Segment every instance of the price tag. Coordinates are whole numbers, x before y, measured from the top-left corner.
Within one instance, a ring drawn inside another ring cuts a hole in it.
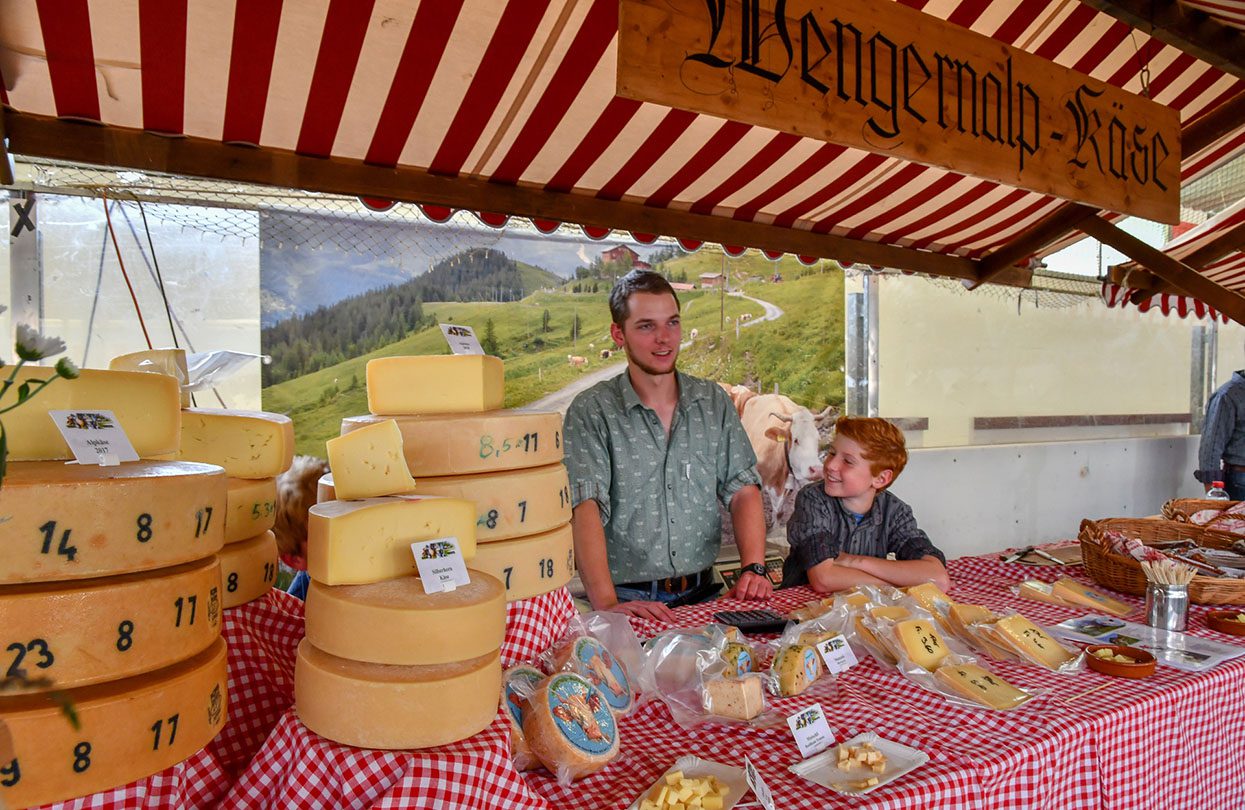
[[[139,460],[139,456],[111,410],[90,411],[80,410],[53,410],[48,412],[71,450],[78,464],[115,466],[122,462]]]
[[[451,591],[470,582],[466,566],[457,539],[452,537],[431,540],[412,543],[411,548],[414,555],[422,584],[426,593]]]
[[[824,712],[820,704],[814,704],[787,718],[787,721],[802,756],[806,758],[823,750],[833,744],[833,733],[826,720]]]
[[[840,634],[832,637],[818,644],[817,648],[829,672],[837,673],[847,670],[858,662],[854,653],[844,636]]]
[[[485,354],[471,326],[442,323],[440,327],[453,354],[457,355],[470,354],[481,355]]]
[[[744,759],[744,770],[746,782],[753,792],[760,804],[767,810],[776,810],[772,794],[760,775],[745,754]]]

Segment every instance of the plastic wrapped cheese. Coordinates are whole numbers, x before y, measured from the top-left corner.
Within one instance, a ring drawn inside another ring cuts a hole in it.
[[[595,772],[606,766],[619,752],[618,728],[612,711],[604,696],[590,681],[575,673],[559,672],[542,682],[529,700],[523,721],[524,736],[532,752],[542,764],[564,784]]]
[[[823,664],[816,650],[811,645],[795,644],[781,648],[774,657],[771,668],[778,681],[779,691],[782,696],[791,696],[800,694],[819,678],[823,671]]]
[[[765,709],[764,691],[762,687],[762,678],[758,675],[747,675],[743,677],[711,677],[704,682],[705,696],[705,708],[711,715],[746,721],[757,717]]]
[[[541,670],[531,665],[517,665],[505,671],[502,684],[501,703],[503,714],[509,719],[512,757],[516,770],[525,771],[538,767],[540,763],[532,753],[523,734],[523,717],[527,706],[527,702],[545,676]]]
[[[754,654],[748,645],[738,642],[728,642],[722,652],[722,659],[726,666],[726,672],[733,675],[740,676],[754,671],[755,667]]]
[[[623,664],[598,640],[590,636],[578,636],[561,642],[554,648],[551,669],[558,671],[564,670],[578,673],[594,684],[601,692],[613,712],[620,715],[629,712],[634,702],[634,693],[630,678]]]

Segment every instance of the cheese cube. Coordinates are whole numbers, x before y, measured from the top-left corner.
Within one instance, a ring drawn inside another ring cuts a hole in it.
[[[184,388],[190,383],[185,349],[172,348],[139,351],[121,355],[112,359],[109,364],[109,370],[115,370],[163,374],[175,378],[179,386],[181,407],[190,407],[192,403],[190,393]]]
[[[814,648],[800,643],[781,648],[774,658],[772,669],[779,679],[779,690],[781,695],[788,696],[800,694],[821,676],[823,667],[820,657]]]
[[[721,810],[724,806],[724,798],[720,796],[714,796],[706,795],[702,800],[702,810]]]
[[[434,356],[401,356],[372,359],[366,365],[366,381],[368,404],[371,413],[379,415],[474,413],[502,408],[504,398],[503,363],[499,358],[483,355],[438,355]]]
[[[1076,657],[1042,629],[1020,614],[1015,614],[998,620],[993,626],[1016,650],[1032,661],[1054,670]]]
[[[761,677],[754,676],[737,678],[712,678],[705,683],[705,697],[707,712],[716,715],[741,720],[749,720],[760,714],[764,708],[764,701]]]
[[[934,673],[937,680],[962,696],[993,709],[1004,710],[1013,708],[1030,699],[1031,695],[1016,688],[998,676],[979,666],[965,663],[966,664],[947,664],[940,667]]]
[[[190,408],[182,411],[181,444],[177,457],[182,460],[213,464],[223,467],[229,477],[256,479],[276,477],[289,468],[292,462],[294,450],[293,424],[289,417],[279,414],[256,411],[218,410]]]
[[[326,445],[335,496],[342,499],[359,499],[411,492],[416,485],[405,462],[402,436],[394,420],[387,420],[329,440]]]
[[[677,785],[684,778],[682,770],[677,770],[665,776],[665,781],[667,785]]]
[[[896,638],[910,661],[932,672],[947,655],[949,651],[944,640],[929,621],[922,619],[914,619],[901,622],[895,626]]]

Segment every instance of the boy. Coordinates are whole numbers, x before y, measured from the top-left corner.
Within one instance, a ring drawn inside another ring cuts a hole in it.
[[[825,479],[801,488],[787,530],[791,551],[784,566],[783,587],[807,584],[822,594],[861,584],[905,586],[931,581],[945,591],[949,586],[944,556],[916,524],[909,506],[886,490],[907,464],[904,438],[899,429],[882,419],[844,417],[837,420],[835,435],[824,463]],[[885,559],[892,552],[894,560]]]

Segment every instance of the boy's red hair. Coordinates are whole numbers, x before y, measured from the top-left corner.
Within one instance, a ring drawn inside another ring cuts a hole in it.
[[[893,472],[891,484],[898,477],[906,465],[908,458],[904,436],[898,428],[881,418],[849,417],[845,416],[838,419],[835,426],[836,434],[855,441],[861,448],[870,465],[870,472],[875,476],[888,469]]]

